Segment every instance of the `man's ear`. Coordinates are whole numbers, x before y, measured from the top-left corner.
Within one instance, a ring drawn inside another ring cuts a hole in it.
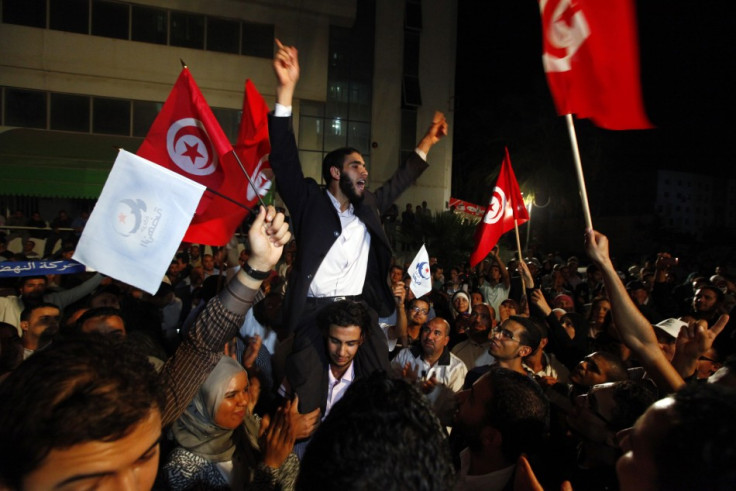
[[[540,349],[544,349],[544,348],[548,343],[548,338],[542,338],[540,341],[539,347]]]
[[[331,167],[330,168],[330,174],[333,179],[339,181],[341,173],[341,171],[338,167],[334,166],[333,166]]]
[[[520,346],[518,354],[522,358],[529,356],[532,352],[533,351],[530,346],[522,345],[524,346]]]
[[[30,326],[30,325],[29,321],[21,321],[20,324],[22,331],[27,332]]]

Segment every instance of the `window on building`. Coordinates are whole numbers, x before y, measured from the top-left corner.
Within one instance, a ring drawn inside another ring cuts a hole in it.
[[[131,104],[129,100],[106,98],[99,98],[95,97],[93,103],[93,133],[124,135],[130,135],[130,124],[131,120],[130,109]]]
[[[421,94],[418,77],[405,75],[402,80],[402,107],[419,107],[422,103]]]
[[[207,17],[207,38],[206,49],[210,51],[215,51],[227,53],[238,54],[239,50],[240,36],[240,23],[237,21]]]
[[[5,88],[5,113],[4,124],[7,126],[14,126],[46,129],[47,107],[47,93],[40,91],[35,91],[9,88]]]
[[[213,112],[223,131],[229,139],[231,143],[235,143],[237,138],[242,111],[238,110],[221,108],[212,108]]]
[[[244,23],[242,24],[243,30],[241,52],[244,55],[272,59],[274,52],[274,26],[266,24]]]
[[[7,23],[42,28],[46,28],[46,0],[2,0],[2,22]]]
[[[130,5],[121,3],[104,0],[93,0],[92,7],[92,34],[94,35],[127,40],[129,37],[129,31]]]
[[[49,11],[50,17],[48,26],[52,29],[83,34],[89,34],[89,0],[49,0]]]
[[[421,31],[422,27],[422,17],[421,0],[407,0],[405,6],[405,30],[412,30]]]
[[[168,15],[166,10],[157,8],[132,5],[132,13],[131,40],[159,44],[167,44],[167,38]]]
[[[161,102],[137,101],[133,101],[133,136],[138,137],[145,137],[163,105]]]
[[[50,98],[51,102],[50,109],[50,129],[55,130],[86,132],[90,132],[90,97],[81,95],[61,94],[52,93]]]
[[[203,15],[185,13],[183,12],[171,12],[170,16],[171,20],[170,45],[198,49],[204,49],[204,27],[205,23]]]

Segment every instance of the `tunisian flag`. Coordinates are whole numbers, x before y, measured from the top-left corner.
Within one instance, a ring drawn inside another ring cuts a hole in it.
[[[243,109],[235,151],[251,179],[253,185],[247,183],[247,190],[245,204],[250,207],[256,205],[259,195],[262,199],[271,188],[274,175],[269,163],[270,145],[268,127],[268,107],[263,98],[249,78],[246,80],[243,104]]]
[[[506,148],[503,163],[486,212],[475,233],[475,248],[470,258],[471,267],[473,267],[484,259],[497,243],[502,234],[514,228],[514,218],[520,226],[529,220],[528,212],[524,204],[516,178],[511,165],[508,149]]]
[[[581,118],[591,118],[596,125],[613,130],[653,128],[645,113],[640,82],[640,74],[637,25],[633,0],[539,0],[542,21],[543,39],[543,63],[550,89],[559,115],[574,114]]]
[[[137,154],[164,167],[195,181],[237,202],[242,201],[246,194],[246,181],[232,153],[232,147],[186,66],[182,71],[163,107],[151,127]],[[184,237],[184,241],[217,246],[225,245],[249,211],[209,191],[202,196],[192,221]]]

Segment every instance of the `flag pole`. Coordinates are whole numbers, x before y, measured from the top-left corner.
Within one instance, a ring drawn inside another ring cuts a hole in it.
[[[572,114],[567,114],[565,117],[572,148],[578,182],[580,196],[582,201],[584,217],[586,226],[586,230],[593,230],[591,215],[590,211],[582,167],[581,159],[574,126],[573,121]]]
[[[255,185],[252,181],[251,178],[247,172],[237,154],[233,149],[231,151],[243,173],[247,179],[248,183],[252,188],[258,200],[260,205],[265,209],[267,208],[266,204],[262,199],[259,192]]]
[[[516,236],[517,250],[520,263],[523,262],[523,256],[521,248],[520,237],[517,218],[514,218],[515,238]],[[526,286],[524,280],[523,275],[520,275],[520,278],[522,286],[522,295],[526,295]]]

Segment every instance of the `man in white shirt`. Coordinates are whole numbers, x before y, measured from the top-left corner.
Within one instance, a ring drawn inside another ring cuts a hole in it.
[[[364,158],[357,149],[347,147],[334,150],[325,156],[322,168],[325,190],[313,179],[304,177],[291,123],[293,97],[300,74],[297,49],[277,42],[278,46],[273,65],[277,81],[275,110],[269,117],[269,133],[271,144],[270,162],[276,177],[279,192],[290,212],[291,222],[298,246],[284,301],[287,328],[295,333],[292,355],[287,361],[287,375],[294,390],[300,397],[300,411],[306,412],[318,407],[319,401],[310,397],[320,392],[313,382],[324,361],[316,347],[321,344],[321,336],[314,327],[314,316],[326,305],[342,299],[361,300],[376,318],[369,328],[377,333],[364,345],[364,352],[372,352],[374,369],[388,369],[388,350],[385,337],[381,338],[377,318],[389,316],[397,306],[386,280],[392,255],[391,246],[380,221],[381,214],[387,210],[404,190],[411,186],[427,167],[426,158],[431,147],[447,134],[447,123],[443,114],[437,112],[429,129],[407,161],[379,188],[368,191],[368,173]]]
[[[467,371],[465,364],[447,349],[450,327],[448,322],[441,318],[434,318],[423,327],[420,336],[420,345],[414,345],[404,349],[392,360],[392,366],[396,372],[404,374],[414,373],[420,379],[430,381],[434,378],[437,383],[442,383],[454,391],[461,390]]]

